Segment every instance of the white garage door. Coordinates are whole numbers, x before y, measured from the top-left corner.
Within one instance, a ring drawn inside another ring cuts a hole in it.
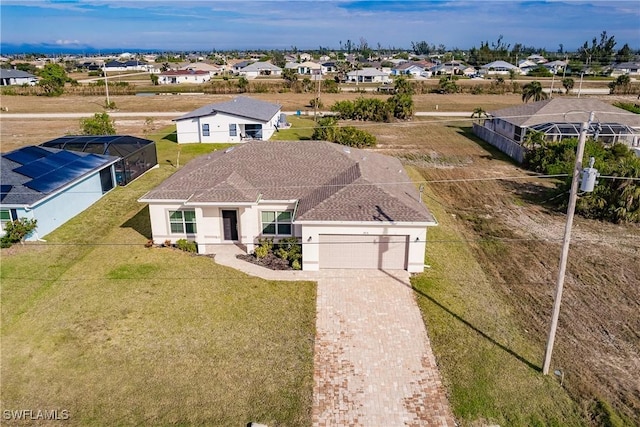
[[[406,269],[407,265],[408,243],[408,235],[319,235],[319,265],[321,269]]]

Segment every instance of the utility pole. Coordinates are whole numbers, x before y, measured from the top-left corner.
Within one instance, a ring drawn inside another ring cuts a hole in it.
[[[108,109],[110,105],[109,97],[108,84],[107,77],[106,64],[103,64],[103,71],[105,84],[106,96],[106,105]]]
[[[590,123],[594,120],[594,113],[590,112],[589,122],[582,122],[577,150],[569,201],[569,205],[567,211],[567,216],[559,269],[554,300],[552,317],[548,340],[546,346],[543,367],[543,375],[548,375],[555,338],[559,315],[564,282],[571,237],[572,226],[577,198],[577,192],[582,170],[582,159],[586,142],[586,138]]]

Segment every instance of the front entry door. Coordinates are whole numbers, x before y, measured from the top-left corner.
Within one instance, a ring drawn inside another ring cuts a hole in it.
[[[238,241],[237,215],[237,211],[233,210],[222,210],[223,226],[224,240]]]

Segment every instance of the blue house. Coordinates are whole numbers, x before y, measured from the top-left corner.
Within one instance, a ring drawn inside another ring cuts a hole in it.
[[[114,187],[116,182],[114,165],[121,158],[112,156],[77,152],[45,147],[27,146],[2,155],[0,165],[0,224],[2,233],[7,222],[21,218],[37,219],[37,229],[28,236],[26,240],[37,240],[49,233],[94,203]]]

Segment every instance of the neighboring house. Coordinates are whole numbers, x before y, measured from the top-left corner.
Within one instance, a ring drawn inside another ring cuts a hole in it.
[[[436,65],[429,70],[435,75],[440,75],[444,74],[449,75],[471,75],[476,74],[475,68],[469,66],[459,61],[454,60],[446,62]]]
[[[352,71],[347,74],[347,78],[349,82],[366,83],[390,83],[391,81],[389,74],[374,68],[362,68],[364,69]]]
[[[312,75],[321,74],[322,67],[321,64],[309,61],[302,62],[304,63],[297,64],[297,73],[303,75]]]
[[[274,65],[269,62],[255,62],[239,70],[238,73],[239,75],[244,76],[249,79],[255,78],[259,76],[282,76],[282,69]]]
[[[154,67],[142,61],[132,60],[122,62],[118,61],[109,61],[104,64],[104,68],[107,72],[122,71],[148,71]]]
[[[208,71],[186,70],[171,70],[160,73],[158,81],[159,84],[180,84],[184,83],[199,84],[204,83],[211,80],[211,75]]]
[[[627,75],[631,77],[636,77],[636,78],[640,76],[640,62],[626,62],[622,63],[614,64],[612,68],[611,77],[618,77],[622,75]]]
[[[238,143],[253,139],[268,140],[277,129],[281,120],[280,111],[280,105],[254,99],[247,97],[239,96],[230,101],[206,105],[175,119],[177,130],[177,137],[178,143]]]
[[[566,62],[558,60],[555,61],[547,62],[542,65],[549,70],[552,74],[557,74],[562,73],[562,71],[566,68],[567,64]]]
[[[536,69],[537,68],[539,64],[536,63],[536,62],[525,59],[518,62],[518,67],[520,70],[521,74],[527,74],[532,70]]]
[[[28,85],[33,86],[37,84],[37,77],[27,72],[19,70],[11,69],[0,69],[0,86],[19,85]]]
[[[631,147],[638,147],[640,139],[640,116],[594,98],[554,98],[489,112],[483,126],[474,123],[473,129],[475,134],[484,140],[499,148],[516,160],[521,161],[524,154],[523,145],[530,130],[542,132],[548,141],[557,141],[567,138],[578,138],[582,121],[587,123],[590,112],[595,112],[595,121],[591,124],[590,135],[598,134],[598,140],[608,143],[623,143]]]
[[[423,272],[427,227],[437,225],[434,218],[421,201],[418,193],[398,159],[380,154],[321,141],[256,141],[202,156],[189,163],[138,201],[149,205],[153,241],[157,243],[187,239],[197,243],[199,253],[210,254],[221,244],[241,244],[251,253],[260,238],[297,237],[302,244],[302,269],[309,270],[340,268],[357,269],[405,269],[411,272]]]
[[[509,75],[511,71],[515,72],[520,75],[520,69],[516,66],[509,63],[505,61],[498,60],[481,66],[479,73],[483,75]]]
[[[253,63],[255,61],[249,60],[245,60],[236,63],[232,65],[232,68],[233,72],[237,73],[238,72],[242,69]]]
[[[542,64],[547,62],[547,59],[540,55],[536,54],[529,55],[526,59],[537,64]]]
[[[327,61],[329,62],[323,62],[321,65],[321,73],[324,74],[333,73],[338,71],[338,69],[336,63],[332,61]]]
[[[425,68],[417,63],[411,62],[404,62],[394,66],[391,70],[391,75],[398,76],[409,76],[416,77],[423,76],[425,72]]]
[[[26,240],[36,240],[46,235],[94,203],[115,186],[114,164],[118,161],[118,157],[68,151],[58,149],[27,146],[2,155],[0,173],[0,217],[3,224],[9,221],[21,218],[37,219],[37,228]]]
[[[313,58],[311,54],[306,53],[302,53],[300,54],[299,55],[299,60],[304,62],[305,61],[311,61]]]
[[[181,66],[178,70],[185,70],[204,71],[208,72],[212,76],[218,75],[220,73],[224,70],[221,66],[215,64],[211,64],[203,62],[196,62],[194,63],[188,63]]]

